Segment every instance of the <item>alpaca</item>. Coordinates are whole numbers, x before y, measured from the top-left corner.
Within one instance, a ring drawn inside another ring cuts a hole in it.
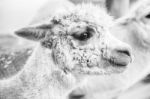
[[[129,87],[120,95],[119,95],[117,99],[134,99],[132,98],[139,99],[149,99],[150,95],[146,92],[149,92],[150,88],[150,85],[148,84],[143,84],[143,81],[142,81],[150,72],[150,61],[149,63],[150,57],[150,33],[149,35],[150,29],[149,31],[150,25],[150,1],[148,0],[139,1],[133,5],[131,12],[129,12],[129,14],[118,20],[116,28],[113,28],[115,32],[116,31],[121,30],[125,33],[121,35],[117,35],[120,34],[116,32],[113,33],[115,37],[120,38],[120,40],[121,40],[131,45],[133,49],[133,53],[135,57],[134,62],[130,64],[130,70],[125,73],[130,73],[132,79],[130,80]],[[134,69],[135,68],[137,69]]]
[[[127,75],[130,71],[130,73],[134,79],[130,80],[133,84],[142,79],[150,73],[149,65],[150,53],[150,42],[149,38],[150,38],[149,30],[150,24],[149,25],[150,19],[150,1],[148,0],[143,0],[145,1],[140,1],[135,4],[131,9],[131,12],[130,12],[125,16],[121,18],[116,21],[116,25],[112,27],[111,32],[114,36],[123,41],[127,43],[132,46],[133,50],[133,53],[135,57],[134,62],[131,64],[130,65],[131,69],[128,70]],[[119,34],[118,30],[122,30],[122,35],[117,35]],[[136,67],[138,69],[134,70],[136,69],[132,69]],[[131,82],[130,84],[132,85]]]
[[[133,86],[138,87],[135,84],[139,82],[147,76],[150,72],[150,66],[149,68],[150,62],[150,38],[149,29],[150,23],[149,25],[150,19],[150,1],[148,0],[144,0],[146,1],[140,1],[135,4],[130,12],[125,16],[117,20],[116,19],[116,24],[113,26],[112,26],[110,30],[113,36],[124,42],[125,42],[131,46],[133,50],[132,50],[134,58],[134,60],[130,65],[129,63],[129,68],[127,68],[125,72],[124,72],[119,76],[115,76],[118,77],[115,81],[111,81],[112,85],[109,90],[111,93],[111,89],[114,85],[115,86],[124,90],[121,91],[122,94],[119,97],[118,95],[120,92],[118,94],[118,90],[115,94],[115,90],[112,90],[112,96],[105,91],[100,86],[100,88],[97,86],[101,85],[102,81],[97,78],[93,80],[89,80],[88,85],[81,88],[81,87],[78,88],[71,93],[71,95],[75,97],[80,96],[85,94],[84,99],[100,99],[98,98],[102,97],[102,90],[104,94],[106,98],[106,99],[112,99],[114,97],[118,96],[118,98],[116,99],[134,99],[132,98],[139,99],[146,99],[148,98],[143,98],[147,95],[150,95],[148,94],[143,94],[150,91],[150,86],[148,85],[146,85],[142,88],[142,84],[138,85],[141,86],[141,87],[137,88],[137,92],[135,87]],[[119,80],[123,81],[124,82],[122,86],[121,84],[119,87]],[[103,86],[107,86],[105,89],[107,88],[109,84],[107,80],[107,83],[104,83]],[[90,96],[91,92],[93,95]],[[104,99],[105,99],[105,98],[101,98]]]
[[[25,65],[23,69],[14,76],[8,79],[0,80],[0,98],[3,99],[67,99],[69,92],[77,86],[81,86],[88,77],[98,76],[102,76],[114,74],[119,74],[123,72],[128,68],[127,65],[131,62],[132,58],[131,47],[127,44],[120,41],[114,38],[109,32],[109,27],[113,22],[112,18],[106,13],[105,9],[95,6],[91,4],[83,4],[72,8],[59,11],[50,18],[49,19],[48,23],[41,23],[34,26],[23,28],[15,32],[19,36],[27,39],[36,41],[38,42],[32,54]]]

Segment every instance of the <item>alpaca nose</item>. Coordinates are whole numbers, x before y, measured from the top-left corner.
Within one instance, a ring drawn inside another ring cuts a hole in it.
[[[84,99],[85,95],[85,93],[79,88],[80,89],[76,89],[72,91],[69,95],[68,99]]]
[[[102,50],[103,56],[102,56],[108,63],[109,64],[112,66],[119,67],[124,67],[128,65],[128,64],[132,62],[132,50],[131,46],[124,42],[120,41],[120,40],[113,37],[114,36],[109,35],[109,39],[107,43],[106,42],[107,46],[103,49],[105,50]]]
[[[130,62],[131,64],[132,58],[132,52],[130,47],[129,46],[121,47],[123,46],[119,47],[118,47],[112,50],[111,52],[110,59],[111,57],[110,61],[116,65],[119,66],[127,66]]]
[[[133,55],[131,54],[132,52],[130,47],[125,47],[123,48],[118,48],[114,49],[115,52],[119,54],[124,55],[131,57]]]
[[[104,60],[108,60],[106,61],[111,64],[111,66],[121,67],[125,67],[126,66],[130,63],[132,62],[132,50],[130,46],[125,44],[121,45],[119,45],[117,46],[104,49],[105,50],[101,52],[103,52],[103,56]]]

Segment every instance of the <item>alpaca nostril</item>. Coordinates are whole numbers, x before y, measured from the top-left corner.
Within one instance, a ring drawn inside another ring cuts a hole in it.
[[[83,90],[79,88],[78,88],[74,90],[68,95],[69,97],[67,98],[72,99],[84,99],[85,98],[85,94]]]
[[[69,99],[83,99],[84,95],[77,95],[75,96],[69,96]]]
[[[127,49],[122,50],[124,49],[120,50],[117,50],[118,53],[120,53],[124,54],[128,56],[131,56],[131,51]]]
[[[83,94],[76,95],[70,94],[69,97],[69,99],[83,99],[85,95]]]

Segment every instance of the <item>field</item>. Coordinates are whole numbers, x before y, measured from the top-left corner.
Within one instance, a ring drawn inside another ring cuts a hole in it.
[[[31,54],[32,52],[32,48],[25,48],[21,45],[20,45],[17,43],[15,42],[18,42],[17,38],[14,37],[9,35],[1,35],[0,38],[0,79],[6,78],[11,76],[17,73],[24,65],[26,61]]]

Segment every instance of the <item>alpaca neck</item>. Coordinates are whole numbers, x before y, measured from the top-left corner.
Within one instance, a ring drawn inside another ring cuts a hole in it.
[[[40,99],[47,99],[47,98],[44,97],[48,97],[48,99],[64,99],[61,97],[63,96],[69,92],[73,87],[76,83],[75,77],[70,73],[66,73],[57,67],[53,61],[52,57],[51,56],[51,51],[48,49],[44,48],[39,45],[35,50],[33,54],[30,58],[26,65],[21,77],[24,77],[21,79],[26,79],[26,82],[28,82],[29,88],[26,88],[32,91],[32,90],[36,90],[35,93],[39,90],[41,91],[39,92],[38,93],[38,97],[40,97]],[[27,92],[31,92],[29,91],[27,90]]]

